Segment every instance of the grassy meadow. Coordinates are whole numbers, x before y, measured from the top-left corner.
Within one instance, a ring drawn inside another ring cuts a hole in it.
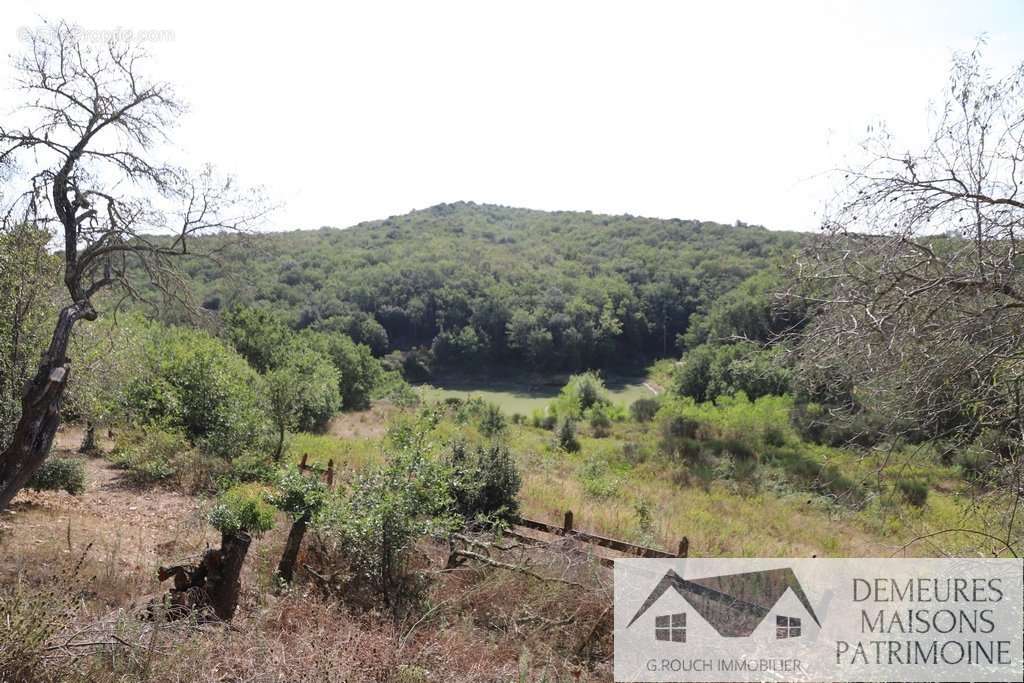
[[[516,414],[528,415],[537,410],[542,410],[557,397],[566,378],[531,381],[527,379],[488,380],[480,379],[452,378],[435,380],[435,384],[420,385],[417,390],[422,400],[429,402],[443,401],[448,398],[469,399],[478,398],[498,406],[509,416]],[[644,376],[612,376],[606,378],[605,382],[611,401],[627,406],[638,399],[651,397],[653,393],[645,384]]]
[[[495,396],[509,399],[501,407],[508,420],[502,437],[515,455],[524,482],[519,495],[522,515],[559,524],[566,509],[575,512],[576,528],[672,550],[684,536],[689,538],[691,556],[926,556],[941,551],[978,552],[978,538],[964,533],[943,533],[933,539],[913,540],[935,532],[984,525],[999,505],[971,498],[955,467],[943,465],[930,453],[861,452],[803,442],[789,423],[790,399],[769,396],[753,402],[742,399],[682,407],[683,413],[704,425],[695,440],[699,445],[734,439],[749,447],[750,460],[722,457],[705,463],[665,455],[662,431],[666,429],[664,419],[642,424],[627,418],[616,420],[607,434],[599,437],[589,426],[579,424],[580,451],[568,452],[556,446],[553,431],[510,420],[512,413],[548,405],[541,396],[520,397],[506,384],[472,392],[473,397]],[[305,452],[310,462],[324,465],[331,458],[343,479],[382,459],[387,447],[386,424],[378,437],[341,439],[331,435],[295,434],[290,439],[289,456],[297,461]],[[390,414],[389,420],[410,420],[430,410],[438,417],[429,437],[442,449],[455,439],[482,444],[489,440],[470,419],[442,401],[450,396],[464,400],[467,394],[448,390],[428,393],[422,406]],[[913,503],[899,486],[909,480],[927,488],[926,500]],[[651,395],[640,381],[611,392],[613,399],[630,391]],[[899,461],[900,466],[881,469],[882,461]],[[345,419],[360,420],[366,417],[356,413]]]

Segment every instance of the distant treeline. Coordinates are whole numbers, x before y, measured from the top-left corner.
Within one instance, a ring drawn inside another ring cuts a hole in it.
[[[547,212],[459,202],[353,227],[260,235],[244,244],[225,245],[217,260],[196,259],[185,266],[204,308],[218,312],[243,306],[267,309],[293,328],[345,333],[380,356],[394,349],[430,351],[431,361],[440,367],[480,368],[509,363],[545,370],[573,370],[641,363],[657,357],[677,356],[692,320],[708,316],[712,303],[757,273],[776,272],[803,237],[798,233],[769,231],[760,227],[673,219],[667,220],[573,212]]]

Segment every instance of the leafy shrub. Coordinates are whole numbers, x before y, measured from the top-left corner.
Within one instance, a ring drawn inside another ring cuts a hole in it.
[[[536,428],[544,429],[549,431],[553,430],[558,423],[557,415],[552,412],[546,412],[542,410],[536,410],[532,413],[531,420],[531,425]]]
[[[747,461],[755,459],[755,453],[744,441],[738,438],[732,437],[717,441],[711,442],[713,447],[717,452],[726,454],[738,461]]]
[[[365,586],[391,606],[396,607],[416,597],[418,590],[407,559],[416,539],[423,534],[446,532],[454,528],[456,518],[451,514],[450,473],[447,467],[429,458],[420,448],[407,447],[390,453],[384,465],[359,476],[353,482],[348,495],[332,495],[314,520],[320,557],[331,566],[326,571],[347,573],[352,584]],[[349,597],[357,597],[357,591],[345,591]],[[422,442],[422,438],[413,438],[411,442]]]
[[[782,395],[790,389],[791,373],[782,361],[781,350],[763,348],[758,344],[747,342],[721,345],[702,344],[688,351],[682,358],[675,374],[676,391],[679,395],[693,398],[698,403],[715,400],[719,397],[742,392],[753,399],[768,395]]]
[[[273,527],[275,514],[274,509],[268,501],[270,493],[266,487],[258,484],[242,484],[233,487],[221,494],[208,516],[209,523],[220,532],[227,535],[243,532],[258,536]]]
[[[632,418],[638,422],[648,422],[653,420],[658,411],[660,404],[658,400],[653,398],[642,398],[633,402],[630,406],[630,413]]]
[[[420,403],[419,393],[404,379],[399,371],[385,372],[373,394],[374,398],[386,400],[399,407],[414,407]]]
[[[511,420],[513,424],[518,425],[523,425],[526,421],[526,417],[520,413],[513,413]]]
[[[557,430],[555,441],[556,447],[568,452],[576,452],[580,450],[580,444],[576,436],[576,431],[575,422],[570,418],[566,418],[561,421]]]
[[[582,467],[579,474],[584,493],[588,496],[601,499],[618,497],[620,491],[620,482],[618,478],[611,475],[606,462],[598,459],[590,459]]]
[[[240,455],[231,462],[228,470],[220,480],[220,488],[226,489],[238,484],[251,483],[268,483],[274,480],[277,473],[276,464],[266,455],[254,453]]]
[[[402,376],[409,382],[418,383],[429,381],[432,374],[432,368],[433,360],[430,351],[426,349],[413,349],[404,356],[401,367]]]
[[[583,417],[585,412],[599,406],[609,406],[611,402],[607,391],[601,378],[595,372],[587,372],[581,374],[573,375],[561,391],[553,406],[554,411],[558,416],[579,419]]]
[[[349,336],[335,332],[305,330],[300,338],[313,349],[326,356],[338,371],[340,378],[338,385],[342,402],[342,407],[346,410],[359,410],[368,408],[372,396],[386,379],[382,365],[373,355],[371,348],[365,344],[354,342]]]
[[[513,521],[517,518],[519,509],[518,494],[522,482],[514,460],[507,447],[496,443],[489,446],[479,446],[471,452],[463,442],[455,442],[452,447],[450,461],[453,471],[451,491],[456,510],[468,521],[483,520],[490,521],[494,520]]]
[[[318,477],[305,477],[296,466],[289,466],[279,471],[275,479],[274,487],[267,496],[267,501],[276,508],[284,512],[294,519],[314,515],[323,505],[327,496],[327,487]]]
[[[233,348],[201,331],[179,328],[155,328],[148,349],[149,366],[128,389],[128,405],[144,422],[182,431],[196,444],[213,454],[230,459],[242,452],[256,448],[265,443],[267,418],[262,398],[262,379]]]
[[[590,410],[589,423],[595,437],[602,438],[607,436],[611,433],[612,422],[606,411],[600,407],[596,406]]]
[[[635,465],[640,463],[646,461],[648,457],[648,453],[646,448],[637,442],[629,441],[623,444],[622,453],[624,459],[631,464]]]
[[[976,482],[985,479],[989,473],[994,461],[994,457],[992,453],[985,449],[973,444],[964,450],[958,456],[957,461],[965,479]]]
[[[852,412],[848,409],[829,410],[817,403],[797,404],[791,412],[791,421],[798,434],[807,441],[835,447],[854,446],[869,448],[877,444],[885,436],[882,416],[872,415],[865,411]]]
[[[691,459],[696,456],[699,447],[696,443],[695,439],[700,424],[692,419],[679,415],[671,415],[662,420],[659,429],[659,435],[658,450],[663,454],[670,457],[681,457],[685,459]]]
[[[321,430],[341,407],[342,403],[339,387],[340,375],[327,356],[301,343],[293,343],[289,348],[278,353],[282,363],[265,374],[264,380],[269,400],[269,408],[278,428],[296,428],[303,431]]]
[[[923,507],[926,503],[929,491],[927,484],[919,480],[905,479],[899,479],[896,483],[897,488],[906,502],[916,507]]]
[[[505,418],[501,410],[497,405],[490,403],[485,403],[481,410],[479,421],[479,428],[482,434],[491,437],[497,436],[506,430]]]
[[[77,495],[85,491],[85,475],[84,464],[81,460],[73,458],[48,458],[27,482],[26,486],[36,491],[47,490],[63,490],[72,495]]]
[[[107,457],[115,467],[126,470],[126,479],[135,485],[146,486],[169,481],[178,474],[180,456],[190,448],[187,438],[182,432],[151,425],[140,429],[126,430],[120,433],[114,448]]]
[[[251,366],[262,374],[279,366],[281,361],[280,354],[285,350],[294,334],[284,321],[273,312],[264,308],[244,307],[231,307],[221,315],[227,337],[237,352],[243,356]]]

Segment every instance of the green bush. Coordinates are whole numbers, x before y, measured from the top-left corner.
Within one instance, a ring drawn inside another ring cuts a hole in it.
[[[579,473],[579,477],[585,494],[590,497],[602,499],[619,497],[621,482],[617,477],[612,476],[606,462],[596,459],[590,459],[584,464]]]
[[[623,443],[622,450],[622,455],[625,460],[631,464],[635,465],[647,460],[649,455],[647,449],[639,443],[631,441]]]
[[[230,459],[243,452],[265,445],[267,418],[263,397],[262,379],[233,348],[201,331],[181,328],[154,328],[147,351],[148,367],[127,390],[128,406],[144,422],[183,431],[191,441],[210,453]]]
[[[755,452],[742,440],[735,437],[731,437],[718,441],[711,442],[718,453],[726,454],[738,461],[747,461],[755,459]]]
[[[961,452],[957,458],[957,461],[965,479],[976,482],[985,479],[989,473],[995,461],[994,455],[990,451],[973,444]]]
[[[575,422],[570,418],[566,418],[561,421],[557,430],[555,441],[556,447],[568,452],[576,452],[580,450],[580,444],[576,436],[576,431]]]
[[[501,410],[497,405],[490,403],[485,403],[480,412],[479,425],[480,432],[489,437],[497,436],[505,431],[506,427],[505,418]]]
[[[802,438],[810,442],[837,447],[857,446],[864,448],[874,447],[883,437],[885,432],[884,417],[863,411],[852,412],[847,408],[830,410],[817,403],[797,404],[791,412],[791,423]]]
[[[27,482],[26,486],[36,491],[47,490],[63,490],[73,495],[77,495],[85,491],[85,475],[84,464],[81,460],[73,458],[48,458]]]
[[[599,406],[594,406],[589,413],[589,423],[594,436],[599,438],[603,438],[607,436],[611,433],[612,422],[606,410]]]
[[[644,398],[634,401],[630,406],[630,413],[632,418],[638,422],[648,422],[654,419],[660,407],[659,400],[652,398]]]
[[[331,418],[341,409],[342,403],[339,387],[340,375],[327,356],[297,341],[287,349],[280,352],[281,364],[264,375],[264,381],[269,401],[269,409],[277,427],[296,428],[302,431],[317,431],[323,429]]]
[[[519,509],[518,493],[522,483],[514,458],[504,445],[495,443],[488,446],[479,446],[472,451],[462,442],[455,442],[451,448],[450,462],[453,471],[451,493],[457,511],[468,521],[484,520],[488,522],[496,520],[511,522],[517,518]]]
[[[268,501],[270,490],[264,486],[257,484],[242,484],[230,488],[219,496],[217,502],[208,514],[208,521],[212,526],[223,534],[232,534],[243,532],[258,536],[273,527],[275,514],[274,509]]]
[[[294,519],[316,514],[324,504],[327,496],[327,487],[318,477],[304,476],[296,466],[289,466],[279,471],[276,476],[273,489],[269,493],[267,498],[268,502]]]
[[[768,395],[780,395],[788,392],[791,381],[791,372],[784,363],[781,349],[765,349],[759,344],[748,342],[740,342],[731,344],[702,344],[688,351],[682,358],[675,374],[677,394],[693,398],[698,403],[715,400],[719,397],[742,392],[753,399]]]
[[[380,362],[375,358],[369,346],[356,343],[345,334],[306,330],[301,336],[304,342],[330,359],[340,375],[338,386],[341,394],[342,406],[345,410],[361,410],[369,407],[371,397],[385,380],[385,374]]]
[[[247,453],[232,460],[227,470],[220,479],[218,483],[221,490],[230,488],[238,484],[253,483],[269,483],[275,480],[278,472],[277,466],[268,455],[254,453]]]
[[[418,596],[417,584],[408,560],[415,541],[425,533],[447,533],[456,527],[457,518],[452,512],[452,501],[449,484],[451,473],[448,467],[431,459],[419,447],[407,446],[389,454],[384,465],[356,477],[347,495],[332,495],[314,520],[319,559],[329,565],[323,570],[333,573],[347,574],[354,590],[345,591],[349,598],[359,598],[358,586],[364,586],[390,606],[397,608]],[[406,440],[411,443],[422,443],[423,437]]]
[[[581,419],[586,412],[596,407],[610,405],[611,401],[601,378],[594,371],[571,376],[552,406],[556,414],[563,418]]]
[[[183,432],[159,428],[156,424],[144,428],[122,432],[108,458],[115,467],[126,470],[126,479],[132,483],[143,486],[169,481],[178,473],[178,461],[180,454],[188,450],[190,446]]]
[[[534,410],[531,416],[531,425],[536,428],[544,429],[550,431],[554,429],[558,423],[557,415],[550,411],[546,412],[542,410]]]
[[[927,484],[919,480],[905,479],[901,479],[896,482],[897,488],[906,502],[915,507],[923,507],[927,501],[929,490]]]
[[[659,432],[658,450],[664,455],[675,458],[680,457],[688,459],[695,457],[699,448],[695,440],[699,426],[698,422],[690,418],[679,415],[671,415],[660,421]]]

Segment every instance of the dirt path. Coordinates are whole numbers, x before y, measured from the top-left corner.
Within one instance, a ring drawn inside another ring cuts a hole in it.
[[[26,490],[19,493],[8,510],[0,514],[0,582],[31,565],[56,566],[69,557],[78,557],[90,543],[89,563],[105,577],[127,580],[127,588],[134,593],[156,588],[155,569],[158,565],[202,552],[207,543],[216,543],[216,535],[203,518],[204,505],[200,499],[174,492],[155,489],[139,490],[123,480],[123,473],[115,469],[104,459],[81,456],[75,451],[82,438],[81,428],[69,427],[58,433],[53,456],[81,458],[86,466],[86,491],[77,497],[63,492],[37,492]]]

